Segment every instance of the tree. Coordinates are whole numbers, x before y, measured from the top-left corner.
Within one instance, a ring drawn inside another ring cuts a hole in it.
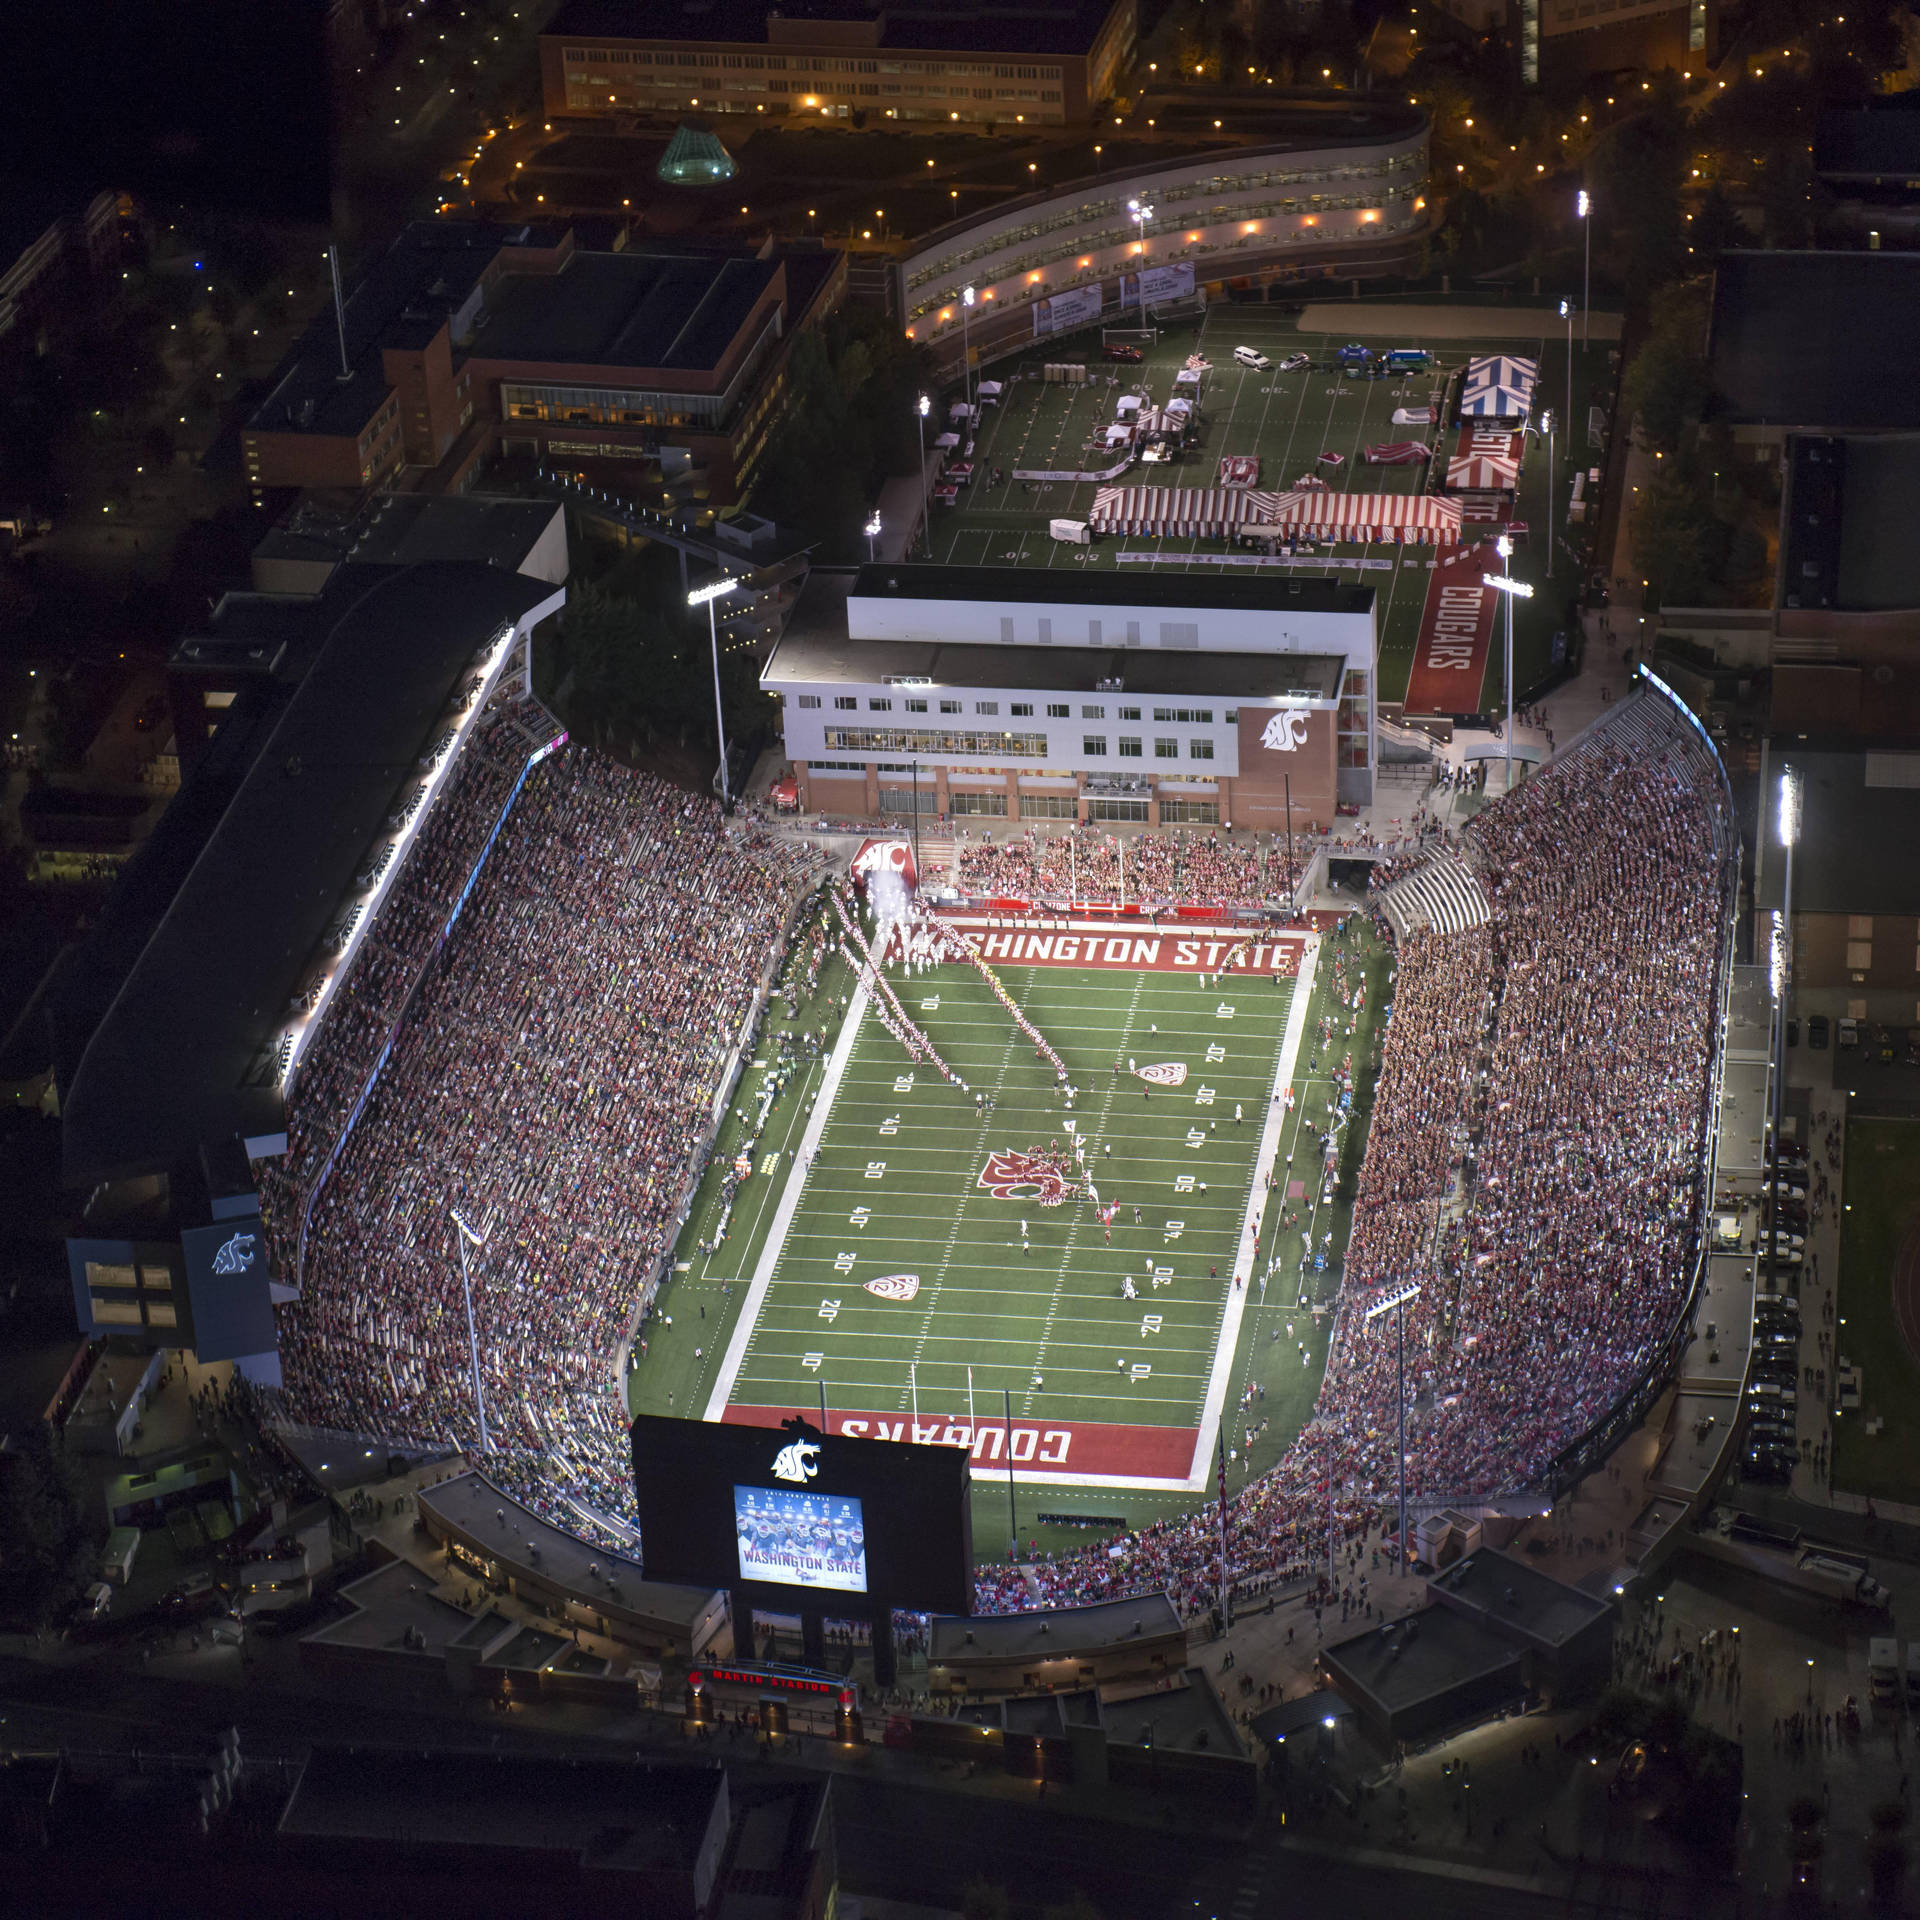
[[[1650,482],[1643,492],[1632,525],[1633,553],[1660,605],[1698,605],[1709,597],[1724,543],[1724,530],[1698,493],[1675,470]]]
[[[1687,263],[1685,227],[1681,197],[1687,173],[1688,136],[1685,120],[1670,88],[1663,86],[1651,96],[1646,110],[1616,125],[1594,148],[1595,198],[1602,229],[1619,258],[1629,303],[1644,304],[1659,287],[1683,273]]]
[[[1723,186],[1716,180],[1702,199],[1690,224],[1692,263],[1695,269],[1712,266],[1725,250],[1750,246],[1752,237]]]
[[[1706,282],[1697,280],[1667,291],[1654,301],[1647,336],[1627,368],[1622,390],[1625,413],[1630,420],[1637,416],[1646,439],[1657,449],[1670,455],[1678,449],[1684,431],[1700,416],[1710,393],[1704,350],[1708,311]]]
[[[0,1458],[0,1612],[23,1628],[36,1632],[50,1627],[76,1603],[84,1587],[91,1562],[91,1537],[82,1513],[79,1477],[45,1425],[31,1427]]]

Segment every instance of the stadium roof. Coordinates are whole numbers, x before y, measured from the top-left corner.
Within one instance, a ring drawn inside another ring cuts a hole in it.
[[[1255,569],[1241,575],[1226,569],[1180,574],[1170,569],[1143,570],[1094,580],[1067,568],[1034,568],[900,563],[860,566],[850,588],[851,596],[881,599],[943,599],[1080,605],[1107,598],[1143,607],[1179,607],[1368,614],[1376,599],[1373,587],[1315,578],[1261,578]]]
[[[1485,1621],[1497,1634],[1550,1647],[1562,1646],[1612,1612],[1610,1602],[1557,1579],[1520,1558],[1491,1548],[1480,1548],[1439,1573],[1428,1584],[1430,1594],[1443,1596],[1448,1607]]]
[[[770,15],[781,19],[786,40],[805,40],[808,21],[821,22],[821,38],[839,41],[853,22],[869,25],[874,31],[857,39],[847,37],[848,47],[1015,52],[1056,55],[1087,52],[1113,7],[1113,0],[953,0],[892,0],[882,10],[869,0],[643,0],[569,0],[543,31],[546,37],[659,40],[768,45]]]
[[[1725,253],[1716,271],[1708,347],[1711,382],[1720,400],[1720,416],[1732,423],[1837,431],[1869,431],[1920,428],[1920,383],[1905,375],[1912,356],[1913,315],[1920,310],[1920,254],[1885,251],[1754,251]]]
[[[1521,1685],[1521,1649],[1473,1619],[1432,1605],[1322,1650],[1320,1661],[1346,1692],[1367,1697],[1388,1715],[1401,1714],[1478,1681],[1507,1676],[1517,1692]]]
[[[970,1660],[1004,1658],[1055,1658],[1122,1644],[1134,1638],[1176,1635],[1182,1631],[1180,1619],[1168,1596],[1162,1592],[1049,1611],[961,1617],[936,1615],[929,1629],[928,1658],[931,1666]]]
[[[1920,915],[1920,865],[1898,851],[1920,846],[1920,751],[1819,751],[1775,742],[1774,760],[1797,768],[1803,779],[1801,827],[1794,872],[1795,913]],[[1769,911],[1780,907],[1784,873],[1784,857],[1770,841],[1755,886],[1755,907]]]
[[[548,583],[484,566],[434,562],[401,569],[346,567],[312,600],[290,604],[233,595],[230,625],[241,626],[256,612],[278,624],[295,618],[307,629],[284,670],[298,685],[264,689],[234,750],[221,754],[226,727],[215,738],[210,780],[199,769],[173,807],[200,843],[172,848],[160,875],[179,878],[151,928],[105,1007],[62,1094],[64,1172],[70,1185],[168,1169],[192,1157],[202,1144],[279,1132],[285,1120],[278,1090],[243,1084],[394,797],[477,648],[558,594]]]

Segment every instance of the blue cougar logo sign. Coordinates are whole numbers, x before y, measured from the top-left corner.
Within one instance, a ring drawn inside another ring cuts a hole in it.
[[[256,1236],[237,1233],[218,1249],[212,1264],[212,1272],[217,1275],[230,1275],[244,1273],[253,1263]]]
[[[782,1448],[776,1456],[772,1469],[774,1477],[791,1483],[804,1484],[816,1476],[818,1445],[810,1442],[794,1442]]]

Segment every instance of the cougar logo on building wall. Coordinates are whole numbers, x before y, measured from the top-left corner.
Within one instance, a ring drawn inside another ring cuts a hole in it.
[[[1308,726],[1308,716],[1300,712],[1282,712],[1274,715],[1267,724],[1262,737],[1262,744],[1265,748],[1280,752],[1293,752],[1305,743]]]

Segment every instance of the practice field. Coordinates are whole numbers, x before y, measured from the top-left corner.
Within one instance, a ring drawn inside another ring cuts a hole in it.
[[[1609,343],[1574,344],[1572,401],[1579,428],[1567,444],[1568,352],[1564,336],[1466,338],[1399,331],[1391,304],[1381,304],[1367,329],[1337,334],[1302,333],[1292,318],[1264,305],[1215,305],[1200,322],[1168,327],[1138,365],[1104,363],[1092,332],[1043,343],[986,371],[1009,385],[1002,403],[988,412],[975,446],[975,478],[954,508],[932,508],[931,556],[940,562],[1214,574],[1229,549],[1220,541],[1116,535],[1088,548],[1055,542],[1048,532],[1049,517],[1085,519],[1098,487],[1093,482],[1015,482],[1014,471],[1103,471],[1112,461],[1096,446],[1121,394],[1133,393],[1159,406],[1172,396],[1173,375],[1196,349],[1212,363],[1192,444],[1181,459],[1156,467],[1136,463],[1116,485],[1203,488],[1216,487],[1219,461],[1232,455],[1257,457],[1261,488],[1287,490],[1304,475],[1318,474],[1336,490],[1417,494],[1426,484],[1425,466],[1366,466],[1360,457],[1370,444],[1429,439],[1434,429],[1393,422],[1392,412],[1437,401],[1446,373],[1487,352],[1537,359],[1541,369],[1540,405],[1560,418],[1555,518],[1560,540],[1573,471],[1602,459],[1585,432],[1589,390],[1603,398]],[[1379,607],[1381,698],[1401,700],[1411,672],[1435,549],[1417,546],[1341,544],[1305,559],[1260,565],[1260,575],[1339,578],[1376,587]],[[1563,544],[1556,561],[1557,594],[1545,578],[1547,505],[1545,445],[1530,441],[1516,513],[1532,530],[1514,569],[1538,589],[1515,613],[1516,674],[1522,688],[1543,674],[1580,573]],[[1435,354],[1436,370],[1404,378],[1352,381],[1329,369],[1334,349],[1356,338],[1373,347],[1423,346]],[[1051,361],[1085,361],[1092,376],[1084,387],[1011,380],[1011,373]],[[1490,656],[1482,682],[1466,702],[1488,712],[1501,696],[1503,666]],[[1231,358],[1237,344],[1257,348],[1275,363],[1267,372],[1242,367]],[[1279,362],[1295,351],[1312,356],[1309,369],[1282,374]],[[1339,466],[1319,465],[1322,452],[1341,455]],[[1441,432],[1442,456],[1458,428]]]
[[[1920,1121],[1875,1119],[1848,1122],[1837,1309],[1842,1322],[1836,1349],[1862,1370],[1862,1414],[1835,1420],[1831,1481],[1836,1489],[1888,1500],[1911,1501],[1920,1482],[1920,1278]],[[1877,1435],[1866,1432],[1866,1418],[1878,1415],[1886,1424]]]
[[[914,1063],[857,996],[803,1141],[787,1152],[779,1206],[761,1241],[746,1301],[707,1398],[706,1416],[767,1424],[825,1401],[833,1430],[970,1445],[980,1472],[1012,1461],[1023,1481],[1171,1489],[1203,1485],[1238,1335],[1273,1236],[1250,1231],[1269,1212],[1265,1180],[1290,1118],[1275,1099],[1299,1050],[1313,978],[1312,943],[1261,951],[1282,970],[1228,974],[1078,964],[1003,967],[1000,981],[1066,1062],[1080,1096],[1069,1111],[1050,1070],[974,971],[956,963],[890,974],[905,1006],[971,1092]],[[1302,1278],[1288,1271],[1269,1290],[1297,1299]],[[1118,1210],[1109,1233],[1087,1184]]]

